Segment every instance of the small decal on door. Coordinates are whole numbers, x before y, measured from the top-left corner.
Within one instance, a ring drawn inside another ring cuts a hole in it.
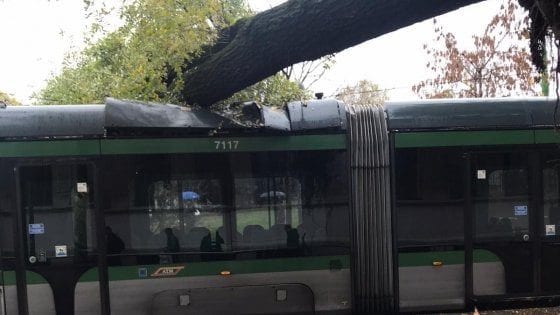
[[[58,257],[67,257],[67,246],[65,245],[58,245],[56,246],[55,247],[55,256]]]
[[[517,216],[526,216],[528,212],[528,207],[525,205],[516,205],[518,206],[514,206],[514,215]]]
[[[555,226],[554,224],[550,225],[545,225],[545,230],[546,236],[554,236],[556,235]]]
[[[80,193],[87,193],[88,191],[88,187],[86,182],[78,182],[77,185],[77,192]]]
[[[477,170],[477,179],[486,179],[486,170]]]
[[[44,223],[33,223],[28,225],[28,232],[30,235],[43,234],[45,233]]]

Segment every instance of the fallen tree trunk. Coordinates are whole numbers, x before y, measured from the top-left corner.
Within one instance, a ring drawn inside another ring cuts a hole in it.
[[[558,0],[538,0],[535,2],[537,7],[538,8],[557,39],[560,39],[560,4]]]
[[[328,54],[334,53],[395,30],[473,3],[480,2],[480,0],[299,0],[291,0],[283,4],[258,14],[248,19],[240,21],[224,33],[230,35],[225,44],[223,39],[218,41],[216,46],[210,48],[211,54],[207,55],[197,62],[184,73],[185,84],[182,95],[186,103],[207,106],[224,99],[238,91],[276,73],[286,67],[299,62],[316,59]],[[379,47],[379,49],[406,49],[406,43],[401,47]],[[398,62],[398,60],[387,60],[387,62]]]

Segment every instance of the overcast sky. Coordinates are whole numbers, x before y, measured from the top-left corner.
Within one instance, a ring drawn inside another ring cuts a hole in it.
[[[0,5],[0,38],[3,42],[0,57],[0,90],[11,94],[21,101],[28,102],[32,93],[42,88],[46,79],[60,71],[65,52],[82,46],[82,35],[88,23],[84,20],[83,2],[78,0],[1,0]],[[428,20],[394,32],[343,51],[336,56],[336,64],[312,89],[317,92],[322,91],[328,96],[334,95],[339,87],[356,83],[359,79],[369,79],[388,91],[391,99],[398,100],[417,98],[411,91],[411,86],[430,75],[425,68],[427,58],[421,46],[433,40],[432,21]],[[498,10],[502,0],[489,0],[449,13],[439,18],[440,23],[449,31],[453,32],[460,42],[467,44],[471,36],[482,31],[491,18]],[[265,10],[285,1],[279,0],[248,0],[251,7],[257,11]]]

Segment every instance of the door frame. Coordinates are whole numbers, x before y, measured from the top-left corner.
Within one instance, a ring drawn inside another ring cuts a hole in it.
[[[97,251],[94,251],[93,256],[97,255],[97,263],[89,266],[81,274],[91,268],[97,268],[100,293],[100,297],[99,304],[102,315],[110,314],[109,307],[109,298],[108,275],[106,257],[106,243],[104,231],[105,227],[100,194],[100,166],[98,157],[81,157],[59,158],[38,157],[36,158],[26,158],[15,161],[13,171],[13,180],[15,184],[16,202],[16,209],[15,218],[16,228],[14,229],[16,258],[15,261],[15,268],[18,311],[19,315],[25,315],[29,314],[26,274],[28,269],[26,248],[27,236],[25,213],[23,206],[20,169],[24,167],[41,166],[66,165],[86,165],[90,168],[93,178],[89,181],[93,186],[93,218],[92,222],[95,226],[96,235],[93,236],[97,244]],[[47,278],[47,282],[51,288],[53,295],[53,303],[58,312],[56,301],[56,289]],[[53,267],[45,266],[44,269],[48,269]],[[74,266],[73,262],[66,266]],[[76,280],[73,290],[75,290]],[[75,303],[71,304],[75,307]]]
[[[477,305],[490,305],[509,304],[519,302],[527,302],[530,298],[535,298],[541,293],[540,272],[540,260],[541,236],[539,228],[543,220],[542,191],[541,150],[533,146],[516,147],[490,148],[472,148],[466,149],[464,154],[465,160],[465,209],[464,213],[465,235],[465,298],[466,306],[470,309]],[[529,208],[528,219],[529,234],[531,246],[531,261],[533,290],[527,293],[480,296],[474,295],[474,261],[473,254],[474,250],[475,220],[475,207],[473,197],[473,184],[475,180],[474,156],[496,153],[515,153],[524,151],[527,155],[528,186],[528,204]]]

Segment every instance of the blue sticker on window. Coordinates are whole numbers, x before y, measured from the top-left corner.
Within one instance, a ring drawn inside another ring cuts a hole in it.
[[[28,232],[30,235],[43,234],[45,233],[44,223],[33,223],[28,225]]]
[[[528,207],[525,205],[521,205],[517,206],[514,206],[514,215],[517,216],[526,216],[528,213]]]
[[[138,277],[141,278],[146,278],[148,273],[147,272],[147,268],[138,268]]]

